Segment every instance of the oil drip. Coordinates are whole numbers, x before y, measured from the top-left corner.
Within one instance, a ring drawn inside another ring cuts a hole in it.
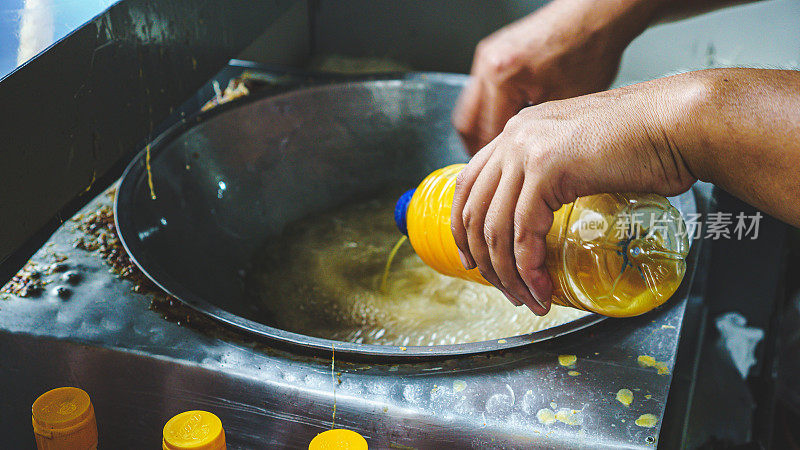
[[[337,406],[336,399],[336,390],[335,367],[335,346],[332,345],[331,368],[331,376],[333,391],[333,401],[332,416],[332,420],[331,429],[335,429],[336,410]]]
[[[148,186],[150,191],[150,195],[152,200],[156,200],[156,195],[154,190],[154,186],[151,165],[151,145],[148,143],[146,147],[146,168],[148,179]]]
[[[394,259],[402,244],[407,241],[407,236],[403,235],[398,241],[391,250],[389,254],[381,281],[380,290],[382,293],[386,293],[386,285],[391,266]]]

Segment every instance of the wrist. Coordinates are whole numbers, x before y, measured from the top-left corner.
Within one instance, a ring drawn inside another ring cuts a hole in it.
[[[583,0],[559,0],[566,9],[572,11],[580,11],[579,18],[579,24],[590,38],[594,39],[601,36],[614,51],[620,53],[657,18],[658,12],[669,0],[625,0],[609,1]]]
[[[662,91],[662,109],[660,126],[669,142],[669,146],[693,178],[708,182],[714,182],[711,169],[714,165],[715,152],[712,151],[707,132],[718,112],[716,104],[724,94],[719,90],[719,84],[722,80],[719,72],[712,70],[702,70],[678,75],[666,78],[668,82],[666,89]]]
[[[689,73],[654,80],[630,87],[638,91],[637,102],[633,108],[634,120],[640,117],[644,125],[643,135],[639,137],[647,148],[651,148],[653,157],[648,164],[654,176],[650,190],[664,195],[676,195],[683,192],[698,180],[708,181],[705,158],[706,154],[700,150],[704,146],[695,141],[702,136],[697,133],[708,106],[709,90],[705,77]]]

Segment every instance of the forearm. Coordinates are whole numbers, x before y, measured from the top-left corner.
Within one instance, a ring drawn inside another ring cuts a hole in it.
[[[676,20],[707,12],[724,7],[753,2],[761,0],[575,0],[557,0],[550,3],[544,10],[550,9],[555,10],[564,9],[572,11],[576,21],[575,25],[589,36],[593,34],[600,34],[605,27],[613,32],[613,44],[619,46],[623,49],[649,26],[656,22]]]
[[[714,10],[720,8],[759,1],[762,0],[654,0],[662,4],[656,13],[655,17],[655,21],[672,21],[682,19]],[[651,0],[640,0],[646,2]]]
[[[745,201],[795,226],[800,226],[800,71],[747,69],[713,69],[684,74],[677,77],[686,87],[678,101],[674,98],[663,100],[677,104],[667,116],[664,132],[677,156],[695,177],[715,184]]]

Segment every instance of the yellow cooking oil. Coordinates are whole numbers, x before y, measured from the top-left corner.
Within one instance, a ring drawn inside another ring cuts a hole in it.
[[[383,293],[387,292],[387,283],[392,263],[399,250],[403,243],[407,242],[407,236],[404,235],[399,239],[390,252],[385,266],[383,274],[381,279],[380,290]]]
[[[255,251],[244,282],[251,297],[252,317],[277,328],[322,338],[361,344],[393,345],[404,349],[412,346],[447,345],[493,340],[544,330],[585,316],[587,312],[555,305],[548,315],[540,317],[509,303],[500,291],[491,286],[443,275],[425,264],[408,244],[397,244],[399,237],[393,214],[398,196],[406,186],[391,186],[386,190],[289,223],[281,234],[270,239]],[[390,253],[394,254],[388,276],[384,277]]]
[[[666,198],[653,194],[624,194],[604,194],[581,197],[555,211],[553,224],[546,237],[546,266],[554,285],[552,303],[614,317],[635,316],[651,310],[667,301],[680,285],[686,270],[686,258],[689,246],[682,217]],[[411,196],[398,202],[395,216],[402,231],[405,226],[412,248],[425,263],[442,274],[489,285],[476,269],[466,270],[461,264],[450,226],[450,216],[457,175],[465,165],[455,164],[435,171],[425,178]]]

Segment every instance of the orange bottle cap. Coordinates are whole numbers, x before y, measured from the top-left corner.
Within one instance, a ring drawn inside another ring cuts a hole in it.
[[[89,395],[83,390],[73,387],[61,387],[49,391],[43,394],[35,400],[32,406],[32,422],[38,449],[43,450],[68,448],[73,449],[85,449],[96,448],[98,439],[96,422],[94,410]]]
[[[348,450],[368,450],[367,440],[357,432],[345,429],[332,429],[319,434],[309,443],[309,450],[347,449]]]
[[[225,433],[220,420],[216,415],[206,411],[195,410],[181,413],[170,419],[164,426],[162,446],[164,450],[183,450],[187,449],[198,450],[224,450],[226,446]]]

